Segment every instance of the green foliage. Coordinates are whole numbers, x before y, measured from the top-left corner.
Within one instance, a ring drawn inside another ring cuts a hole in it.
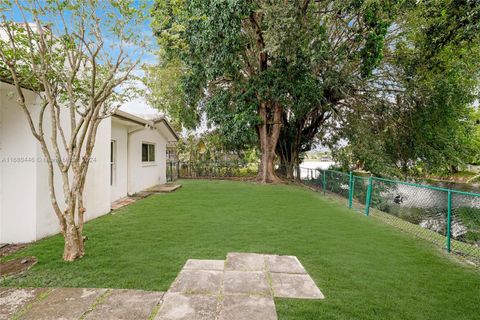
[[[216,130],[197,135],[190,133],[183,139],[179,140],[177,147],[178,159],[181,161],[195,162],[200,161],[226,161],[233,160],[247,162],[258,162],[258,157],[256,148],[249,148],[245,145],[241,145],[238,141],[233,144],[231,144],[229,140],[225,139],[223,134],[220,131]]]
[[[175,80],[163,86],[174,89],[157,90],[155,94],[162,108],[189,127],[199,123],[200,115],[206,113],[209,124],[215,127],[228,143],[240,147],[251,146],[257,142],[256,129],[260,122],[257,112],[261,102],[277,101],[283,109],[282,126],[277,151],[282,163],[297,163],[314,144],[320,142],[331,147],[333,154],[346,170],[358,166],[376,174],[393,176],[451,171],[466,163],[479,161],[480,145],[471,107],[478,94],[478,82],[480,70],[478,36],[480,6],[474,2],[458,0],[406,1],[232,1],[178,1],[158,1],[153,12],[156,35],[162,48],[158,74]],[[170,75],[172,62],[177,68],[174,75]]]
[[[480,153],[480,145],[478,141],[473,105],[478,96],[480,73],[480,46],[477,35],[469,33],[470,28],[476,28],[476,22],[471,20],[471,25],[459,24],[455,32],[449,35],[454,38],[431,39],[433,35],[439,32],[433,24],[439,17],[435,15],[442,6],[450,6],[452,1],[434,1],[439,5],[434,9],[425,3],[406,12],[398,22],[398,30],[394,41],[387,51],[388,58],[380,68],[380,72],[388,75],[387,85],[384,83],[377,87],[369,101],[357,102],[357,112],[343,113],[344,123],[341,130],[337,131],[338,137],[333,137],[334,154],[345,168],[359,166],[376,174],[389,176],[410,175],[450,172],[475,161]],[[451,12],[444,12],[442,18],[448,20],[448,25],[440,24],[449,31],[454,19],[448,15],[454,16],[461,13],[456,10]],[[348,146],[338,144],[340,140],[348,141]],[[477,37],[475,41],[470,37]],[[460,10],[465,15],[469,14]]]
[[[468,207],[461,207],[454,210],[455,217],[458,217],[463,226],[467,227],[467,232],[464,236],[466,241],[475,244],[480,244],[480,209],[476,208]]]
[[[302,2],[298,1],[276,2],[252,1],[158,1],[152,13],[157,37],[161,48],[159,69],[168,68],[168,62],[179,58],[185,71],[175,84],[183,93],[182,109],[197,115],[205,112],[210,123],[215,126],[229,142],[243,141],[245,145],[254,144],[256,127],[260,122],[257,111],[262,102],[275,101],[281,104],[284,114],[284,131],[281,139],[294,140],[301,136],[301,145],[295,146],[299,154],[310,149],[319,127],[332,109],[332,104],[348,97],[354,87],[360,87],[362,79],[369,77],[382,59],[385,35],[396,7],[393,1]],[[170,109],[176,116],[179,103],[173,102],[166,110]],[[161,90],[154,95],[166,96]]]
[[[147,94],[147,98],[149,105],[162,111],[168,114],[173,126],[177,131],[181,131],[182,127],[189,129],[193,129],[199,124],[200,115],[196,112],[195,108],[191,108],[185,104],[185,98],[181,85],[182,76],[186,71],[179,59],[174,59],[165,62],[160,66],[145,66],[146,75],[143,80],[149,90],[149,94]]]

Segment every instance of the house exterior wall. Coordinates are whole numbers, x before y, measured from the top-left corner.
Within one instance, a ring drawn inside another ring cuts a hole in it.
[[[34,140],[23,113],[10,93],[12,87],[0,84],[0,177],[0,243],[32,241],[36,239],[35,225],[36,221],[35,211],[36,193],[35,179],[36,175],[36,149]],[[27,101],[32,107],[36,105],[34,95],[27,91],[25,94]]]
[[[85,191],[86,221],[90,220],[110,212],[111,208],[110,189],[110,152],[111,130],[111,123],[110,119],[105,119],[98,128],[97,139],[93,150],[92,159],[87,176]]]
[[[114,168],[113,183],[111,187],[111,202],[122,198],[127,196],[128,190],[128,181],[127,177],[128,163],[127,155],[128,133],[128,126],[117,123],[112,117],[111,125],[112,127],[111,140],[115,141],[114,160],[115,164]]]
[[[15,99],[12,86],[0,82],[0,243],[13,243],[30,242],[60,232],[59,223],[51,205],[48,181],[48,167],[39,143],[33,137],[24,114]],[[84,201],[86,209],[85,220],[87,221],[110,212],[112,202],[129,194],[133,194],[152,186],[166,182],[166,153],[167,137],[157,128],[146,128],[142,125],[126,120],[120,121],[114,117],[103,121],[99,127],[85,186]],[[142,163],[142,142],[155,144],[155,163]],[[63,187],[60,173],[54,164],[55,172],[55,186],[58,205],[64,206]],[[110,142],[115,139],[115,165],[114,184],[110,186]],[[31,109],[34,118],[38,118],[38,100],[32,92],[26,91],[27,104]],[[50,127],[47,122],[44,126],[48,144],[50,135]],[[61,113],[62,123],[68,123],[68,112]],[[49,119],[48,111],[46,111],[45,122]],[[67,140],[70,134],[65,127]]]
[[[60,231],[58,220],[52,209],[49,193],[48,178],[48,167],[39,144],[32,135],[24,114],[15,100],[12,86],[0,83],[0,220],[0,243],[9,243],[30,242],[46,236],[55,234]],[[99,127],[87,178],[85,189],[85,219],[89,220],[109,212],[111,203],[110,198],[109,162],[110,150],[110,121],[105,119]],[[62,207],[64,200],[61,179],[57,168],[55,183],[58,204]],[[27,104],[36,118],[35,109],[38,105],[35,95],[26,90]],[[50,136],[50,126],[45,124],[46,136]],[[68,117],[65,113],[62,117]],[[48,113],[45,118],[48,119]]]
[[[107,213],[110,211],[109,175],[110,121],[104,120],[100,125],[98,129],[95,145],[87,174],[84,196],[84,204],[86,209],[85,216],[85,221],[87,221]],[[36,200],[37,219],[36,230],[36,240],[60,232],[58,220],[53,211],[49,195],[48,174],[48,168],[45,161],[40,161],[37,166],[36,179]],[[56,179],[55,182],[58,201],[63,210],[64,200],[60,172],[55,168]],[[39,159],[44,158],[40,147],[37,142],[37,151]]]
[[[128,155],[128,193],[133,194],[156,185],[166,183],[166,149],[167,139],[157,129],[153,128],[151,129],[147,128],[130,134],[129,133],[128,142],[128,146],[129,150]],[[155,145],[155,162],[151,163],[146,163],[142,162],[142,143],[149,143]]]

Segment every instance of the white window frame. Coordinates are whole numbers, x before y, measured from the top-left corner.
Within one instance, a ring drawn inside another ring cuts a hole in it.
[[[151,165],[156,163],[156,144],[154,143],[142,141],[141,151],[141,155],[142,163],[147,165]],[[147,145],[147,161],[144,161],[143,158],[143,145]],[[151,160],[151,148],[149,147],[153,146],[153,160]]]

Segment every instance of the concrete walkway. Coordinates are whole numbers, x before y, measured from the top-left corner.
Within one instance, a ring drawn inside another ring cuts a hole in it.
[[[156,315],[164,293],[132,290],[96,289],[74,288],[61,288],[49,289],[45,288],[35,289],[10,289],[0,288],[0,319],[33,319],[37,320],[62,319],[66,320],[89,319],[119,319],[131,320],[136,319],[151,319]]]
[[[0,319],[32,319],[36,320],[61,319],[120,319],[131,320],[144,319],[167,320],[277,320],[274,297],[305,299],[324,299],[323,295],[296,257],[242,253],[229,253],[226,260],[188,260],[174,282],[166,293],[131,290],[66,288],[46,289],[16,289],[0,288]]]

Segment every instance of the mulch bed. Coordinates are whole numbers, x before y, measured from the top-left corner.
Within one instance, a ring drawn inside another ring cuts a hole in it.
[[[26,247],[28,245],[26,244],[2,244],[0,248],[0,258],[14,253]]]
[[[23,273],[29,269],[38,262],[37,258],[32,256],[28,257],[24,257],[12,260],[2,263],[0,263],[0,277],[5,277],[22,274]]]

